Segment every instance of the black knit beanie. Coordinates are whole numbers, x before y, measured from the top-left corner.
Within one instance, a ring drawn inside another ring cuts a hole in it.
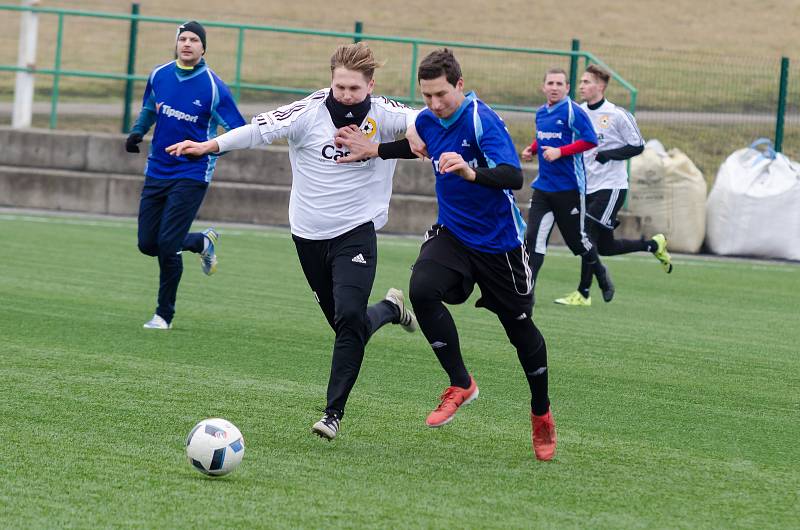
[[[206,49],[206,33],[204,27],[199,23],[195,21],[188,21],[179,26],[177,30],[176,37],[176,42],[178,37],[182,32],[189,31],[196,34],[200,38],[204,52]]]

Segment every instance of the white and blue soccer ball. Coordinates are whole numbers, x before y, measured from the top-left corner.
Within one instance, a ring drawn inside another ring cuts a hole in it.
[[[216,476],[226,475],[235,469],[241,462],[245,451],[245,444],[241,433],[235,425],[225,419],[217,418],[210,418],[199,422],[190,432],[186,440],[186,451],[189,462],[196,469],[204,474]]]

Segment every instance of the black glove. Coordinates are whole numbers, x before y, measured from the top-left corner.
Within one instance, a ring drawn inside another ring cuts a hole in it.
[[[595,158],[598,163],[603,164],[607,163],[610,159],[606,153],[606,152],[602,151],[598,151],[596,154],[596,158]]]
[[[125,148],[127,152],[132,153],[139,153],[140,151],[138,144],[143,141],[143,136],[138,133],[131,133],[126,140],[125,144]]]

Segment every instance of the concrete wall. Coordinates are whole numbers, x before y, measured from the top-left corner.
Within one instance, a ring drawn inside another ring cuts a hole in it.
[[[0,127],[0,206],[121,215],[136,215],[143,178],[142,174],[149,145],[146,141],[140,145],[141,154],[125,153],[123,135],[95,134],[41,130],[16,130]],[[231,152],[219,160],[213,182],[197,218],[206,220],[262,224],[287,225],[291,170],[286,147],[272,146],[267,148]],[[389,222],[383,232],[421,234],[435,221],[437,213],[431,162],[400,160],[394,178],[394,191],[389,213]],[[637,218],[624,219],[622,233],[628,237],[638,237],[640,226]],[[525,216],[531,192],[527,187],[515,194]],[[535,174],[533,167],[525,167],[526,182],[530,182]],[[550,242],[560,242],[560,237],[555,230]]]

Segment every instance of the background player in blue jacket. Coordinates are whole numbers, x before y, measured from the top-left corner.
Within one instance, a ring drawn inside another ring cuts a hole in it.
[[[186,139],[204,141],[216,136],[218,125],[228,130],[245,124],[228,88],[207,66],[203,57],[206,47],[206,31],[198,22],[190,21],[178,27],[176,41],[175,60],[157,67],[151,72],[145,89],[141,112],[126,141],[126,151],[139,153],[138,145],[153,123],[155,127],[144,173],[146,177],[141,195],[138,220],[138,248],[146,255],[158,257],[160,276],[157,308],[151,320],[143,325],[148,329],[168,329],[172,326],[177,290],[183,271],[181,251],[186,250],[200,254],[202,271],[207,275],[215,272],[217,260],[215,250],[218,234],[211,228],[195,233],[188,232],[206,193],[217,161],[217,156],[173,157],[164,150],[168,146]]]
[[[547,245],[553,225],[557,223],[564,241],[575,255],[580,255],[588,268],[594,272],[605,301],[609,302],[614,296],[614,286],[607,271],[600,261],[597,250],[587,236],[584,229],[586,181],[583,157],[581,153],[596,146],[598,142],[592,123],[582,108],[568,97],[569,85],[566,72],[559,68],[551,68],[545,74],[542,90],[548,102],[538,109],[536,115],[536,137],[531,145],[522,150],[523,160],[530,160],[534,152],[538,153],[539,175],[532,184],[533,192],[530,209],[527,235],[531,269],[535,280],[543,263]]]
[[[465,367],[455,322],[444,304],[462,304],[468,299],[477,283],[482,295],[475,305],[488,309],[497,315],[518,355],[531,391],[532,444],[537,460],[552,460],[556,447],[556,431],[549,405],[546,343],[531,317],[533,304],[532,281],[524,241],[525,225],[511,190],[522,188],[523,177],[514,145],[502,120],[472,92],[465,94],[460,65],[448,49],[433,51],[420,63],[418,74],[420,89],[427,107],[415,119],[416,132],[425,144],[433,165],[438,206],[438,221],[427,233],[411,275],[410,298],[421,329],[450,380],[450,384],[441,395],[439,405],[426,417],[427,426],[439,427],[451,421],[459,408],[479,397],[477,384]],[[377,156],[384,158],[414,158],[409,142],[405,140],[375,146],[364,142],[363,134],[344,129],[337,138],[352,151],[345,161]]]

